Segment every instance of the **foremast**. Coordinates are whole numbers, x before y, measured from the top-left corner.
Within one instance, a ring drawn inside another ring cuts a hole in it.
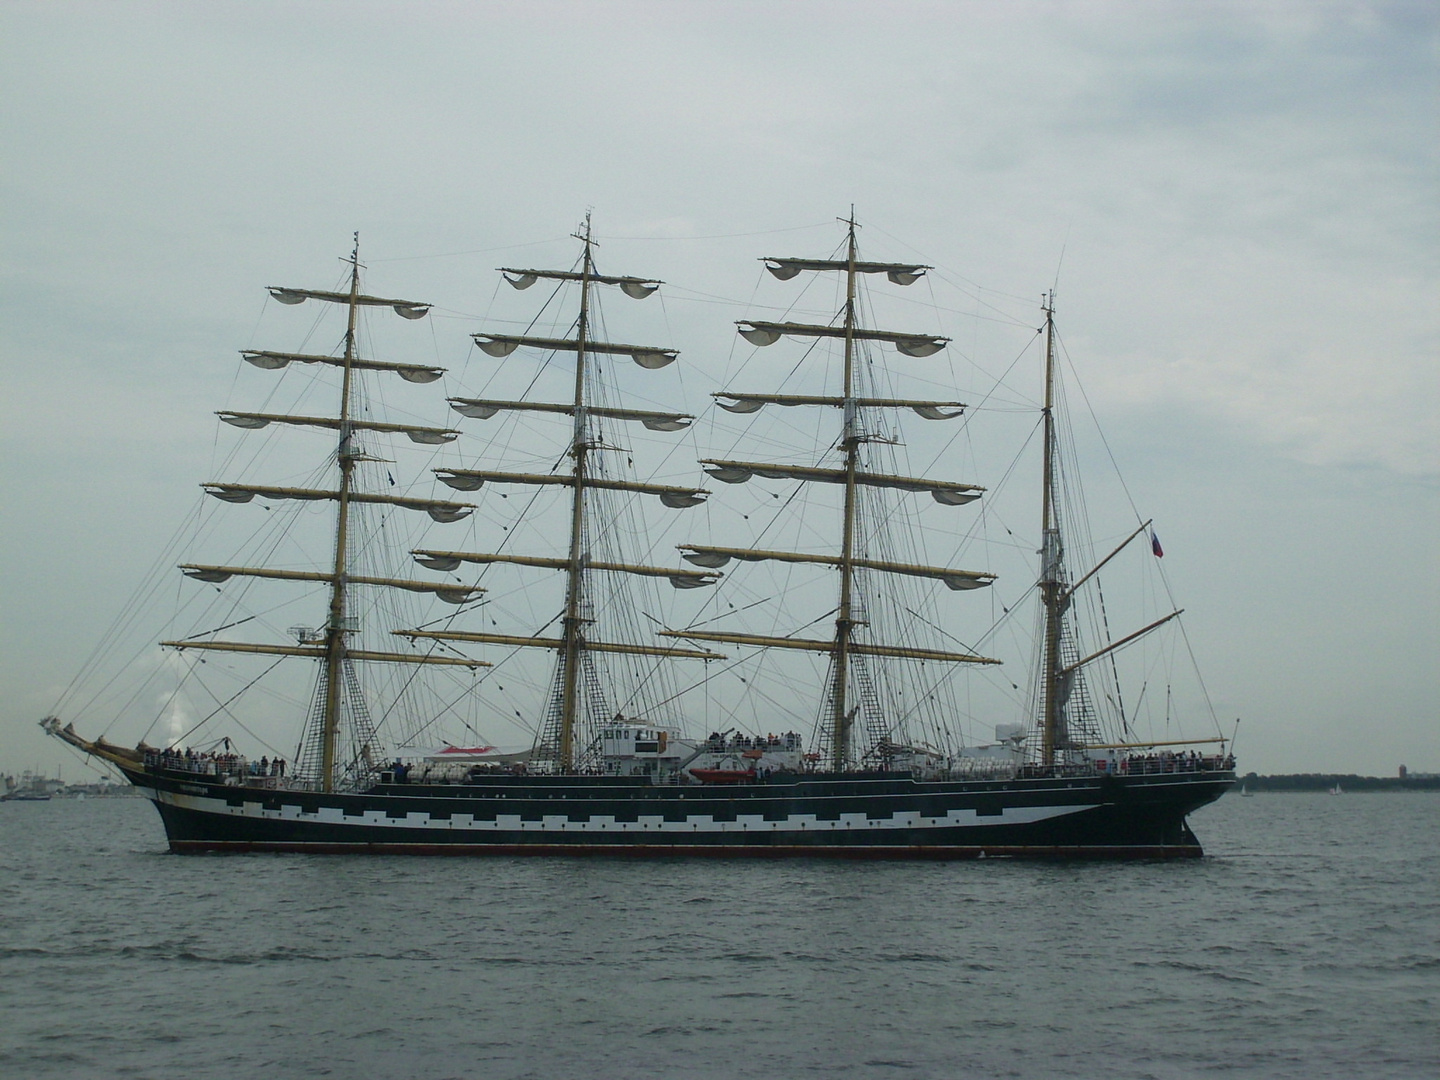
[[[361,359],[357,354],[357,320],[360,307],[387,306],[406,319],[419,319],[429,312],[429,304],[363,295],[360,291],[357,232],[350,260],[350,284],[346,293],[270,286],[271,297],[290,306],[311,299],[347,305],[347,323],[341,357],[244,350],[245,359],[261,369],[278,370],[295,361],[340,367],[341,383],[338,416],[326,417],[222,411],[218,415],[229,424],[244,429],[262,428],[274,423],[325,428],[337,431],[336,465],[339,479],[335,489],[308,489],[209,482],[203,485],[208,494],[230,503],[248,502],[259,496],[269,500],[334,501],[336,514],[333,550],[328,571],[316,572],[227,565],[183,564],[180,569],[191,579],[217,584],[235,577],[324,583],[328,588],[327,616],[322,634],[304,635],[296,645],[188,639],[160,643],[173,648],[312,658],[320,663],[315,722],[319,762],[313,781],[323,792],[336,789],[339,774],[338,745],[345,704],[348,666],[352,661],[483,666],[485,662],[447,657],[351,649],[348,636],[357,628],[348,613],[350,585],[380,586],[429,593],[452,604],[464,603],[484,590],[476,588],[381,577],[356,576],[349,573],[352,504],[374,503],[427,512],[436,521],[458,521],[474,509],[473,504],[375,494],[356,490],[356,464],[371,459],[355,444],[356,431],[402,433],[419,443],[437,444],[455,439],[456,430],[358,420],[354,418],[355,377],[359,371],[390,371],[411,382],[430,382],[444,374],[442,369]]]
[[[340,474],[337,501],[334,565],[329,612],[324,641],[325,657],[324,705],[321,721],[321,789],[328,792],[334,788],[336,748],[340,726],[342,669],[346,654],[347,556],[350,495],[355,472],[355,453],[350,429],[353,367],[354,362],[359,289],[358,232],[350,261],[351,268],[339,414],[339,439],[337,449],[337,466]]]
[[[855,630],[864,624],[856,594],[856,570],[870,570],[942,580],[953,591],[989,586],[994,574],[876,560],[857,555],[859,493],[862,488],[877,487],[929,493],[941,505],[962,505],[979,497],[983,489],[974,485],[876,473],[864,467],[863,446],[874,439],[862,422],[861,411],[868,408],[910,408],[926,419],[947,420],[963,415],[964,403],[861,397],[856,386],[858,345],[867,341],[892,343],[903,356],[924,357],[940,351],[950,339],[933,335],[871,329],[860,326],[857,309],[857,288],[861,275],[883,273],[892,283],[904,286],[915,283],[930,266],[860,261],[856,225],[853,214],[843,221],[847,227],[844,259],[820,260],[768,257],[762,260],[773,277],[787,281],[803,271],[844,272],[846,300],[837,326],[741,321],[738,332],[754,345],[767,346],[786,336],[843,338],[842,392],[840,397],[738,393],[716,393],[722,408],[739,413],[754,412],[766,404],[835,406],[844,412],[839,447],[842,459],[840,469],[707,459],[708,474],[727,483],[743,483],[755,475],[844,485],[839,556],[683,545],[687,561],[716,569],[731,560],[804,562],[831,566],[838,571],[839,585],[833,637],[828,641],[692,630],[670,632],[673,637],[829,653],[831,667],[824,718],[831,769],[842,772],[857,760],[853,747],[855,718],[867,704],[861,691],[858,702],[851,699],[852,671],[867,657],[970,663],[999,662],[971,654],[858,641]],[[887,732],[877,716],[869,734],[872,752]]]

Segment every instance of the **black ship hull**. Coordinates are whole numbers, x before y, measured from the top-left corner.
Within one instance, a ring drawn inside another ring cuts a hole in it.
[[[1184,857],[1204,854],[1185,817],[1235,785],[1234,771],[1211,770],[1134,776],[1060,775],[998,780],[918,780],[901,773],[780,775],[740,786],[656,785],[639,778],[495,775],[462,784],[382,784],[360,793],[325,793],[248,785],[161,769],[125,770],[131,781],[146,790],[160,811],[172,851],[508,855],[791,856],[952,859],[974,857]]]

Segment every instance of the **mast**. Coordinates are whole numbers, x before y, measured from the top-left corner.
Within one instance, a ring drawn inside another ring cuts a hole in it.
[[[191,579],[217,585],[232,578],[323,583],[329,592],[324,630],[305,634],[293,645],[213,639],[213,633],[160,643],[173,648],[314,659],[321,665],[316,707],[305,737],[305,757],[322,791],[334,791],[341,771],[338,752],[345,684],[356,685],[348,666],[357,660],[410,665],[462,665],[471,669],[490,665],[466,658],[351,649],[348,636],[355,628],[349,614],[351,586],[387,588],[428,594],[449,604],[465,604],[485,590],[477,586],[355,575],[348,573],[351,504],[380,504],[427,513],[436,522],[460,521],[475,509],[475,504],[357,490],[356,465],[368,459],[354,441],[358,432],[404,435],[423,445],[439,445],[455,439],[459,430],[354,418],[357,379],[367,372],[390,372],[411,383],[429,383],[443,376],[443,368],[359,358],[357,328],[359,308],[387,307],[408,321],[426,317],[429,303],[361,294],[359,287],[358,232],[351,253],[349,289],[339,292],[267,285],[269,297],[288,307],[313,300],[347,307],[343,355],[335,356],[242,349],[244,360],[263,370],[280,371],[292,363],[317,364],[342,369],[338,416],[219,411],[221,421],[243,430],[258,430],[274,424],[328,429],[338,433],[335,459],[340,481],[335,488],[306,488],[211,481],[202,485],[206,493],[226,503],[249,503],[255,499],[335,502],[334,556],[324,572],[237,565],[181,564],[180,570]]]
[[[1056,465],[1054,402],[1054,352],[1053,331],[1054,295],[1052,291],[1042,300],[1045,319],[1045,380],[1043,416],[1042,537],[1040,586],[1044,613],[1044,649],[1042,670],[1041,763],[1046,766],[1054,765],[1056,749],[1062,749],[1066,740],[1063,713],[1061,642],[1062,622],[1068,599],[1063,580],[1063,551],[1055,503]]]
[[[1043,611],[1043,652],[1041,672],[1040,762],[1049,768],[1070,751],[1084,744],[1088,738],[1083,717],[1073,729],[1066,713],[1072,694],[1079,703],[1082,669],[1094,661],[1109,655],[1177,618],[1183,611],[1176,610],[1079,658],[1068,659],[1079,651],[1076,638],[1070,639],[1074,649],[1065,649],[1065,618],[1079,589],[1152,524],[1145,520],[1112,551],[1071,584],[1067,577],[1059,508],[1060,464],[1055,415],[1056,363],[1054,336],[1054,291],[1042,297],[1045,320],[1045,382],[1043,416],[1042,535],[1040,587]]]
[[[356,353],[355,345],[359,290],[358,235],[356,231],[351,261],[351,277],[344,353],[337,456],[340,478],[337,500],[337,520],[334,565],[328,623],[324,643],[326,680],[321,743],[322,756],[321,773],[322,791],[333,791],[336,752],[341,710],[341,686],[346,647],[346,573],[348,514],[355,463],[350,417],[352,371]]]
[[[590,217],[587,211],[582,233],[574,234],[583,242],[582,265],[580,280],[580,305],[576,341],[576,367],[573,401],[573,482],[570,542],[567,569],[566,609],[563,621],[561,655],[562,679],[558,756],[559,769],[566,773],[574,768],[574,732],[580,668],[584,645],[583,622],[583,539],[588,446],[584,391],[590,284],[593,268]]]
[[[854,570],[854,533],[858,442],[853,368],[856,283],[856,227],[853,209],[847,223],[846,291],[843,385],[843,425],[842,446],[845,457],[845,481],[842,545],[839,567],[841,580],[834,649],[834,680],[832,688],[832,766],[835,771],[842,771],[848,760],[852,716],[847,711],[847,681],[853,620],[852,593]]]
[[[834,636],[826,640],[692,628],[662,632],[662,636],[763,648],[794,649],[830,655],[827,698],[821,705],[817,724],[829,745],[829,767],[838,772],[878,751],[887,730],[881,717],[867,715],[868,749],[854,753],[854,717],[877,702],[861,659],[870,657],[948,663],[998,663],[974,654],[868,640],[866,608],[857,591],[856,572],[905,575],[943,582],[951,591],[966,591],[989,586],[994,574],[871,556],[859,520],[861,489],[879,488],[928,495],[941,506],[961,506],[979,498],[983,489],[973,484],[877,472],[867,467],[861,445],[872,440],[862,421],[861,409],[910,409],[926,420],[947,421],[963,415],[964,403],[870,396],[861,394],[864,370],[856,364],[858,343],[887,343],[904,357],[926,358],[942,350],[950,339],[931,333],[882,330],[861,326],[857,300],[861,275],[884,275],[893,285],[909,286],[920,280],[930,267],[916,263],[864,262],[859,257],[853,206],[847,225],[844,257],[826,259],[765,257],[762,261],[770,275],[785,282],[806,271],[845,273],[845,305],[834,320],[824,325],[746,320],[736,323],[741,336],[754,346],[767,347],[786,337],[843,339],[843,378],[839,396],[756,393],[728,390],[714,395],[721,407],[734,414],[753,414],[766,405],[835,407],[843,410],[842,433],[837,445],[843,455],[839,467],[723,459],[702,459],[708,476],[728,484],[746,483],[752,478],[844,485],[839,554],[719,547],[691,544],[680,545],[684,560],[714,571],[734,560],[802,563],[835,568],[840,577]],[[853,704],[850,684],[852,674],[859,693]]]
[[[466,562],[485,566],[499,563],[564,572],[566,581],[559,636],[501,634],[486,632],[416,630],[400,632],[409,638],[547,649],[559,654],[543,724],[536,734],[536,747],[544,745],[556,771],[571,772],[584,767],[585,740],[579,728],[586,717],[595,717],[603,688],[590,676],[590,654],[605,653],[675,659],[723,659],[711,651],[607,640],[604,631],[592,628],[598,617],[592,573],[667,580],[677,590],[715,584],[716,573],[635,564],[606,555],[603,519],[592,535],[589,502],[600,491],[619,491],[656,496],[664,506],[678,510],[699,505],[709,493],[705,489],[643,482],[607,475],[602,454],[607,448],[595,430],[599,419],[634,422],[653,432],[683,431],[695,418],[686,414],[592,404],[595,388],[586,389],[594,357],[628,356],[641,369],[656,371],[676,361],[677,349],[593,340],[590,335],[595,286],[614,286],[631,299],[642,300],[654,294],[663,283],[655,279],[601,274],[596,270],[590,214],[573,236],[583,244],[578,268],[565,271],[500,267],[507,284],[522,291],[541,279],[580,286],[580,307],[573,337],[480,333],[471,335],[482,352],[497,358],[509,357],[519,347],[576,354],[573,392],[566,402],[451,398],[450,405],[463,416],[484,420],[503,413],[536,412],[571,416],[570,470],[542,473],[446,468],[433,470],[443,484],[460,491],[477,491],[487,484],[569,488],[570,524],[568,543],[562,557],[554,558],[531,552],[413,550],[420,566],[448,573]]]

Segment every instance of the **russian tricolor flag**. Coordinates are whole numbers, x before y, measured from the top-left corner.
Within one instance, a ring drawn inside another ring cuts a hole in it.
[[[1150,536],[1152,552],[1155,557],[1160,558],[1164,555],[1162,546],[1153,527],[1150,531]]]

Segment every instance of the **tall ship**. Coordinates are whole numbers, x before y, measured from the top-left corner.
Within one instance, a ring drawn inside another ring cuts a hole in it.
[[[474,333],[482,354],[527,374],[518,397],[451,396],[450,408],[478,426],[543,421],[564,437],[548,450],[509,434],[488,439],[482,460],[434,465],[429,489],[400,485],[387,439],[446,449],[463,430],[378,419],[371,379],[433,384],[442,368],[362,357],[358,317],[372,310],[418,321],[431,305],[363,293],[358,243],[348,262],[348,289],[269,288],[278,303],[335,305],[346,313],[345,336],[330,354],[247,351],[244,359],[266,372],[313,371],[305,394],[335,393],[325,412],[225,411],[220,420],[243,430],[302,428],[328,439],[316,479],[303,484],[207,482],[204,491],[224,503],[298,508],[259,546],[279,558],[291,524],[324,550],[304,567],[187,561],[180,572],[219,594],[239,583],[304,588],[317,611],[285,641],[239,640],[237,628],[276,617],[257,603],[161,643],[192,675],[215,656],[311,673],[306,697],[285,699],[297,714],[294,750],[254,757],[232,704],[255,685],[248,681],[191,728],[131,747],[80,733],[57,714],[41,722],[50,734],[115,767],[156,804],[172,851],[910,857],[1165,857],[1203,854],[1186,818],[1236,783],[1224,740],[1141,737],[1118,687],[1115,656],[1177,619],[1178,610],[1111,635],[1103,604],[1086,604],[1104,569],[1129,548],[1161,548],[1144,521],[1100,557],[1076,566],[1069,534],[1084,527],[1065,476],[1053,296],[1044,300],[1036,525],[1034,669],[1017,715],[980,718],[995,734],[977,742],[964,681],[1001,662],[945,628],[950,608],[987,596],[997,574],[928,556],[988,494],[973,478],[950,475],[942,454],[928,471],[911,468],[901,418],[954,426],[969,406],[955,399],[897,394],[882,362],[891,350],[904,362],[936,356],[951,343],[941,334],[873,327],[865,282],[908,288],[933,267],[861,259],[853,213],[829,258],[765,257],[768,275],[834,296],[829,321],[741,320],[741,374],[758,371],[767,382],[714,392],[712,441],[685,483],[663,483],[636,471],[636,437],[696,439],[696,416],[617,399],[616,367],[658,373],[677,360],[677,349],[608,341],[599,298],[649,299],[662,281],[601,273],[587,216],[571,269],[502,268],[510,287],[552,289],[541,310],[569,310],[550,333]],[[533,671],[529,710],[513,709],[527,744],[492,746],[485,731],[508,672]],[[407,516],[432,524],[401,570],[378,554]],[[677,516],[691,532],[676,554],[662,554],[643,524],[654,514]],[[496,527],[490,547],[432,541],[431,533],[482,519]],[[782,341],[800,353],[779,366],[757,358]],[[425,738],[457,715],[467,739]],[[665,607],[660,590],[694,602]]]

